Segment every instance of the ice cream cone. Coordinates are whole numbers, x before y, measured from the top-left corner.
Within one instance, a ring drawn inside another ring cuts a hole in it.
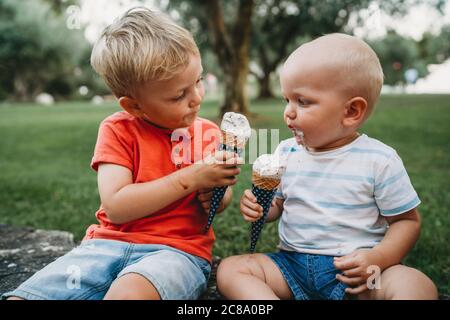
[[[280,182],[280,179],[274,178],[269,178],[262,176],[260,176],[257,172],[253,171],[252,176],[252,193],[256,196],[258,204],[260,204],[263,208],[263,216],[259,219],[251,224],[251,228],[250,251],[252,254],[255,250],[256,244],[260,236],[262,229],[264,225],[273,199],[278,186]]]
[[[252,192],[255,196],[258,204],[260,204],[263,208],[263,216],[251,225],[250,251],[252,254],[255,250],[256,244],[259,238],[269,211],[276,191],[281,181],[281,177],[286,167],[281,163],[280,159],[277,155],[265,154],[257,158],[253,164],[252,181]]]
[[[242,115],[230,112],[225,114],[221,125],[222,133],[221,142],[218,148],[218,151],[227,151],[236,153],[240,157],[242,156],[246,142],[250,136],[250,127],[246,118]],[[211,200],[207,223],[204,231],[208,231],[211,225],[226,191],[227,185],[213,188],[213,194]],[[237,123],[233,123],[233,118],[238,119]],[[231,120],[231,128],[230,125],[230,118]]]

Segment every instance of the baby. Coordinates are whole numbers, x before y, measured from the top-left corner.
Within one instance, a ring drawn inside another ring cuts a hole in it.
[[[282,69],[280,79],[282,92],[286,101],[284,120],[294,136],[278,145],[277,153],[286,161],[287,169],[281,180],[279,190],[268,214],[267,222],[281,218],[279,224],[280,250],[276,253],[244,255],[227,258],[220,264],[217,277],[219,289],[224,296],[231,299],[342,299],[348,294],[359,299],[436,299],[437,293],[434,283],[421,272],[401,264],[402,260],[418,239],[420,231],[420,218],[417,208],[420,202],[401,160],[394,149],[357,131],[371,115],[381,90],[383,78],[381,65],[374,51],[364,42],[352,36],[341,34],[331,34],[302,45],[289,56]],[[255,221],[261,217],[262,209],[249,189],[241,198],[240,209],[246,221]]]

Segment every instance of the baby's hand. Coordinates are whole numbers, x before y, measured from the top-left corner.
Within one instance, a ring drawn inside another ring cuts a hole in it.
[[[374,273],[370,266],[381,266],[382,256],[376,249],[359,249],[348,255],[334,258],[334,266],[343,272],[340,274],[336,275],[336,279],[346,284],[350,287],[345,290],[347,293],[356,295],[368,290],[367,283],[367,279]]]
[[[240,202],[240,209],[241,213],[246,221],[249,222],[254,222],[261,218],[263,215],[263,210],[262,206],[257,203],[257,201],[256,197],[252,192],[252,191],[248,189],[246,190],[245,190]],[[275,198],[272,202],[271,206],[275,206]]]

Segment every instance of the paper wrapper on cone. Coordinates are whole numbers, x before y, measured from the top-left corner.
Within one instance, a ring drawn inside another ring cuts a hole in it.
[[[246,139],[237,137],[234,135],[226,132],[222,130],[222,139],[218,149],[220,151],[227,151],[236,153],[240,158],[245,148]],[[228,186],[224,186],[222,187],[215,187],[213,190],[213,194],[211,200],[207,223],[205,231],[208,231],[211,225],[225,193]]]
[[[259,203],[263,208],[263,216],[259,219],[251,224],[250,254],[255,252],[256,245],[259,238],[267,217],[273,199],[278,186],[280,182],[279,178],[264,177],[253,171],[252,176],[252,192],[256,197],[258,205]]]

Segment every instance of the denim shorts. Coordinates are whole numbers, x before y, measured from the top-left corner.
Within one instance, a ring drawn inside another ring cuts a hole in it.
[[[39,271],[13,291],[3,294],[2,299],[12,296],[16,296],[29,300],[41,299],[52,300],[99,300],[103,298],[114,280],[126,274],[136,273],[148,279],[157,290],[162,300],[184,300],[197,299],[206,289],[211,269],[209,262],[204,259],[164,245],[150,244],[135,244],[113,240],[93,239],[84,241],[77,247]]]
[[[347,286],[336,279],[336,274],[342,273],[333,266],[333,256],[307,254],[303,253],[286,251],[282,251],[275,253],[267,253],[266,255],[271,258],[278,267],[291,290],[296,300],[340,300],[344,299]]]

